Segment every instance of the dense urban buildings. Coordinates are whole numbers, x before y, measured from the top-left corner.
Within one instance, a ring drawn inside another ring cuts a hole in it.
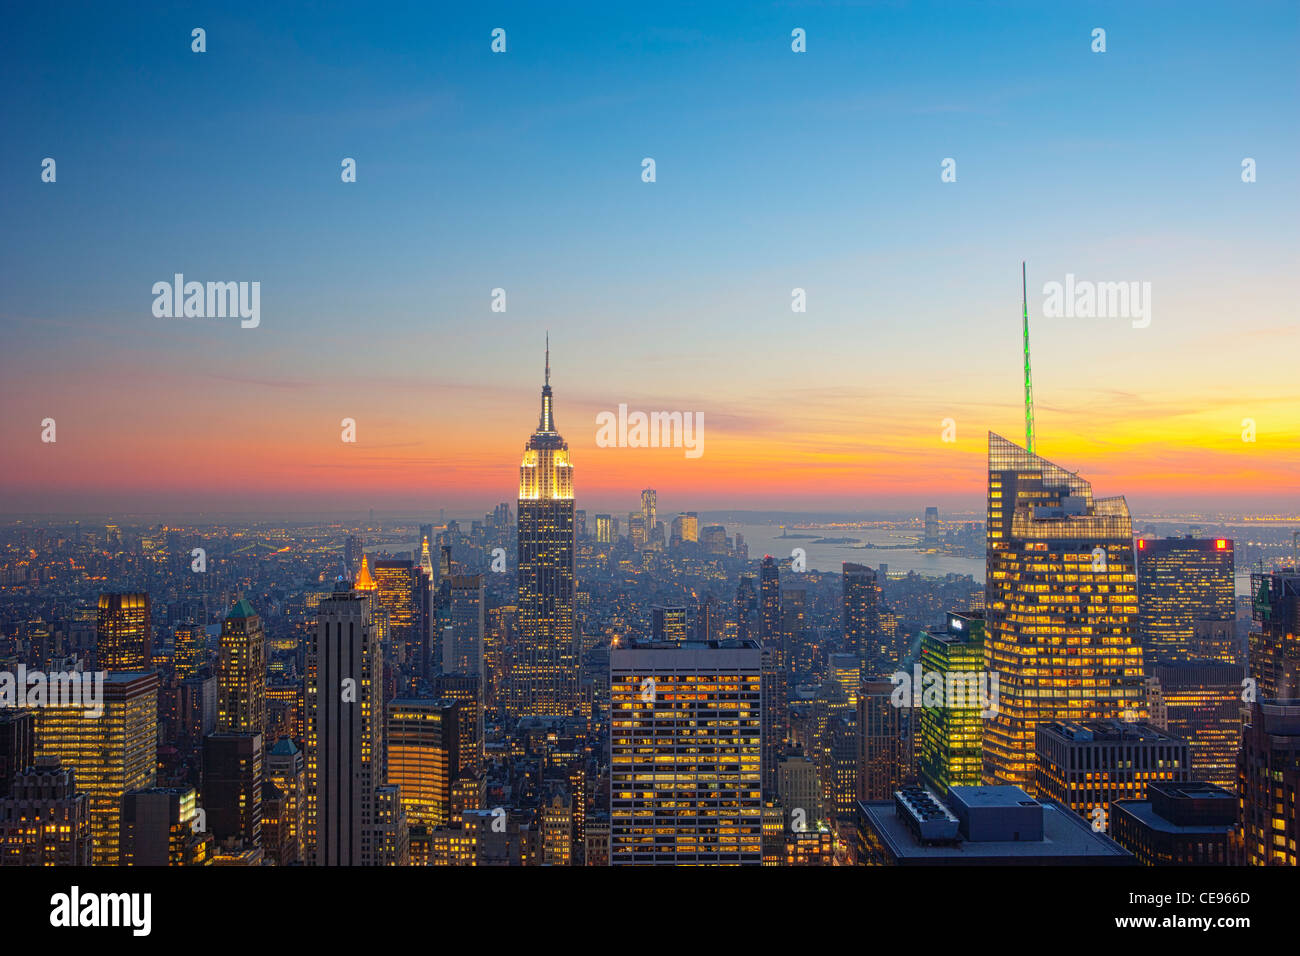
[[[1141,639],[1145,665],[1180,663],[1197,658],[1236,661],[1232,624],[1236,617],[1234,591],[1234,542],[1225,538],[1198,539],[1188,536],[1179,538],[1138,538],[1137,543],[1137,574]],[[1225,643],[1199,646],[1198,636],[1220,634],[1227,638]]]

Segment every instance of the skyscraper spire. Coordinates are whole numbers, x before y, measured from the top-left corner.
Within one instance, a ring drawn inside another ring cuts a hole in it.
[[[546,333],[545,365],[545,379],[544,384],[549,387],[549,377],[550,373],[549,364],[549,329]]]
[[[1022,305],[1023,327],[1024,375],[1025,420],[1026,450],[1035,454],[1035,443],[1031,373],[1029,331],[1027,305],[1027,285],[1025,263],[1022,259]]]
[[[552,394],[549,382],[550,373],[549,362],[549,331],[546,336],[545,367],[545,373],[544,386],[542,390],[542,404],[538,428],[538,433],[554,433],[556,429],[553,415]]]

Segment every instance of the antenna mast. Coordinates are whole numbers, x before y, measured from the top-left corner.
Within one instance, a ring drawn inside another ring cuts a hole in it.
[[[1035,453],[1035,438],[1031,376],[1029,330],[1027,306],[1027,287],[1025,263],[1022,259],[1022,306],[1023,328],[1024,377],[1025,422],[1026,448],[1031,454]]]

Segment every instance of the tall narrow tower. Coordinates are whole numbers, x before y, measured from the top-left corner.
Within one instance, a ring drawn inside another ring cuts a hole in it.
[[[548,340],[539,425],[525,447],[521,468],[517,511],[519,644],[512,669],[507,710],[512,720],[526,715],[569,716],[577,705],[577,657],[575,647],[574,604],[575,574],[575,508],[572,466],[567,445],[555,428],[550,377]]]

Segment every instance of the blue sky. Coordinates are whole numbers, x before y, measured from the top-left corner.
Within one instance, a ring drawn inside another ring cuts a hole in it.
[[[1218,338],[1295,328],[1298,7],[1292,3],[695,4],[690,5],[304,5],[24,6],[10,12],[1,63],[6,90],[0,192],[5,213],[0,308],[14,392],[109,364],[130,382],[170,365],[189,367],[218,402],[231,370],[269,390],[320,375],[352,376],[361,388],[419,397],[463,418],[483,411],[480,387],[532,404],[541,328],[551,328],[557,375],[581,373],[561,395],[586,411],[628,400],[709,409],[741,430],[758,394],[881,387],[851,400],[871,403],[931,377],[1006,412],[979,425],[1015,429],[1019,355],[992,326],[1017,312],[1019,259],[1030,258],[1030,286],[1072,273],[1154,282],[1162,311],[1145,339],[1123,326],[1036,328],[1041,402],[1077,406],[1080,374],[1111,394],[1145,376],[1162,387],[1139,401],[1180,406],[1192,395],[1177,372],[1259,382],[1263,401],[1288,397],[1285,351],[1221,348]],[[162,329],[148,311],[150,285],[180,270],[195,279],[260,279],[266,320],[255,336],[232,328]],[[808,289],[809,314],[790,315],[790,288]],[[487,312],[492,288],[508,289],[508,314]],[[1257,158],[1259,183],[1240,183],[1241,157]],[[58,184],[40,183],[42,157],[58,159]],[[358,183],[339,182],[342,157],[357,159]],[[957,159],[957,183],[938,182],[942,158]],[[508,53],[489,52],[492,28],[507,30]],[[190,52],[192,27],[207,29],[207,53]],[[790,52],[792,28],[806,29],[808,53]],[[644,156],[657,160],[657,183],[639,181]],[[1107,30],[1107,52],[1090,52],[1092,28]],[[965,380],[953,367],[979,364],[981,376]]]

